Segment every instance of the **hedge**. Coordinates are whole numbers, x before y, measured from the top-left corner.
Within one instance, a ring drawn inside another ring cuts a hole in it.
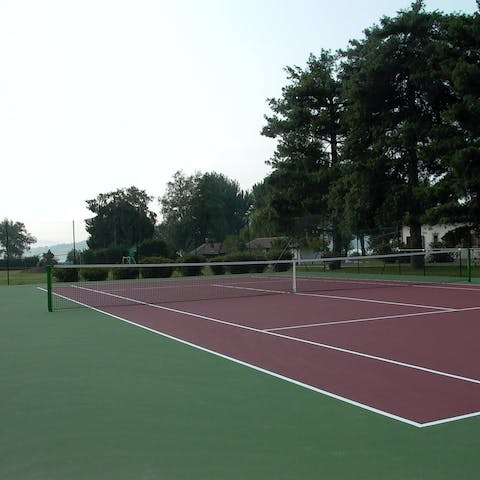
[[[160,264],[168,263],[172,263],[172,260],[167,258],[161,257],[146,257],[141,260],[139,264],[159,264],[159,267],[141,267],[140,271],[143,278],[167,278],[172,276],[175,267],[167,266],[160,266]]]

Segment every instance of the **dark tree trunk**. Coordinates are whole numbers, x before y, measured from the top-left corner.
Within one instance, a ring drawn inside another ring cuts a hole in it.
[[[411,248],[419,251],[423,249],[423,245],[421,231],[421,223],[418,221],[410,221],[410,232]],[[411,258],[411,264],[412,268],[417,269],[423,269],[424,265],[424,257],[421,255],[413,255]]]

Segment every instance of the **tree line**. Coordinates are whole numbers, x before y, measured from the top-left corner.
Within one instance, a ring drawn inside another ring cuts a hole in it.
[[[168,183],[165,194],[159,198],[162,221],[156,226],[157,215],[149,209],[149,205],[154,199],[145,192],[133,187],[99,195],[96,199],[87,201],[88,208],[96,215],[86,222],[86,229],[90,236],[87,242],[90,249],[105,250],[121,247],[124,254],[130,249],[133,257],[155,255],[171,258],[190,251],[206,241],[222,242],[229,236],[237,235],[246,225],[246,215],[252,203],[250,193],[241,190],[238,183],[221,174],[213,172],[203,173],[197,172],[191,175],[178,171]]]
[[[352,234],[392,225],[408,225],[410,232],[411,248],[422,248],[421,227],[422,223],[463,223],[469,226],[457,233],[466,237],[471,228],[478,229],[480,225],[480,17],[478,12],[472,15],[425,12],[423,1],[415,1],[409,10],[399,12],[395,18],[385,18],[364,32],[364,38],[352,41],[346,50],[338,52],[323,51],[317,56],[311,55],[305,68],[287,67],[288,83],[283,89],[281,98],[268,100],[272,112],[261,134],[278,139],[278,145],[271,163],[274,171],[263,181],[261,205],[255,212],[255,220],[264,223],[270,221],[287,229],[295,229],[292,219],[312,215],[331,233],[336,255]]]
[[[480,230],[480,10],[472,14],[427,12],[423,1],[416,1],[393,17],[384,17],[341,51],[320,50],[318,55],[311,54],[304,67],[286,66],[287,81],[279,98],[268,99],[269,110],[261,134],[277,141],[273,157],[268,162],[272,172],[249,191],[242,191],[237,181],[215,172],[187,174],[178,171],[168,183],[165,194],[159,198],[161,222],[148,207],[153,198],[134,186],[100,195],[86,203],[94,216],[86,222],[91,251],[121,246],[132,248],[150,242],[150,251],[168,256],[191,250],[205,241],[232,242],[237,247],[255,236],[287,236],[315,240],[322,231],[333,241],[333,255],[343,254],[353,235],[362,237],[367,232],[405,225],[410,228],[410,248],[422,248],[421,225],[425,223],[447,223],[464,225],[450,235],[452,243],[468,243],[471,229]]]

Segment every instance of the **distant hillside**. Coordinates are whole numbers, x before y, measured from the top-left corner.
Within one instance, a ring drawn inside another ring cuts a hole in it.
[[[30,256],[41,255],[49,250],[52,252],[59,261],[64,261],[67,255],[73,248],[73,243],[61,243],[63,244],[58,244],[31,248],[28,252],[24,252],[26,256]],[[76,251],[79,251],[87,249],[86,241],[80,241],[75,244]]]

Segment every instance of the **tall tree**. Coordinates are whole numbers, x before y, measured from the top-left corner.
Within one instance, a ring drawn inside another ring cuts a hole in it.
[[[199,233],[191,210],[193,199],[201,174],[198,172],[192,175],[188,176],[181,171],[177,171],[173,176],[172,180],[167,183],[166,192],[159,200],[163,219],[159,227],[160,234],[175,251],[181,251],[191,249],[195,247],[195,239]]]
[[[436,185],[439,200],[430,212],[431,218],[444,223],[464,223],[480,231],[480,13],[471,15],[452,14],[446,18],[446,37],[443,47],[439,52],[445,82],[454,93],[449,107],[442,115],[447,126],[442,140],[439,144],[439,153],[446,160],[447,172]],[[467,234],[468,229],[462,229]]]
[[[223,241],[227,235],[234,235],[239,233],[246,223],[246,214],[249,208],[251,200],[248,193],[242,191],[237,181],[230,179],[219,173],[212,172],[205,174],[200,178],[196,188],[192,203],[192,213],[198,224],[198,236],[196,242],[202,242],[206,239],[217,241]]]
[[[356,171],[365,171],[370,179],[376,178],[381,181],[375,186],[368,185],[372,191],[377,188],[382,192],[383,198],[369,196],[376,206],[383,204],[383,212],[388,217],[401,218],[410,228],[411,248],[422,248],[421,225],[424,216],[434,201],[429,195],[432,185],[445,174],[446,169],[437,152],[437,142],[444,129],[442,114],[451,102],[453,93],[445,81],[438,63],[437,50],[443,46],[445,39],[445,24],[443,16],[439,12],[425,13],[423,1],[415,1],[409,10],[400,12],[395,18],[382,17],[381,24],[365,31],[365,39],[352,42],[346,53],[343,81],[348,105],[346,117],[349,127],[346,151],[351,163],[356,163]],[[381,208],[374,213],[379,215]]]
[[[100,194],[94,199],[86,201],[89,209],[96,215],[86,221],[86,230],[91,235],[87,243],[91,249],[112,247],[122,245],[130,247],[135,245],[144,240],[153,236],[156,217],[155,213],[149,210],[148,204],[153,199],[144,191],[133,186],[126,189],[120,189],[104,194]]]
[[[189,250],[201,244],[207,239],[214,241],[223,241],[227,235],[238,234],[240,230],[246,223],[246,216],[250,203],[249,195],[241,190],[237,182],[229,179],[224,175],[213,172],[204,174],[196,173],[188,177],[182,172],[176,172],[172,180],[167,185],[166,193],[159,199],[163,218],[161,229],[162,233],[177,250]]]
[[[247,213],[247,219],[249,228],[248,235],[251,237],[250,240],[256,237],[273,237],[281,234],[280,220],[277,212],[272,205],[272,188],[269,182],[269,176],[261,182],[253,186],[251,191],[252,203],[251,207]]]
[[[4,219],[0,224],[0,254],[7,256],[10,258],[21,258],[25,251],[30,249],[30,245],[36,242],[36,238],[27,231],[25,225],[21,222]]]
[[[333,218],[332,213],[328,208],[328,199],[330,188],[336,177],[340,163],[340,147],[342,140],[342,131],[340,121],[342,102],[340,91],[340,83],[337,77],[337,57],[326,50],[318,56],[310,55],[305,69],[298,67],[286,67],[288,85],[282,89],[282,97],[278,99],[269,99],[268,103],[273,112],[272,116],[266,116],[267,125],[262,130],[263,135],[277,139],[278,143],[274,156],[270,162],[273,168],[272,173],[267,180],[271,190],[271,207],[276,211],[285,231],[295,229],[293,217],[322,216],[324,224],[329,225],[333,233],[335,253],[339,253],[341,242],[339,236],[338,219]]]

